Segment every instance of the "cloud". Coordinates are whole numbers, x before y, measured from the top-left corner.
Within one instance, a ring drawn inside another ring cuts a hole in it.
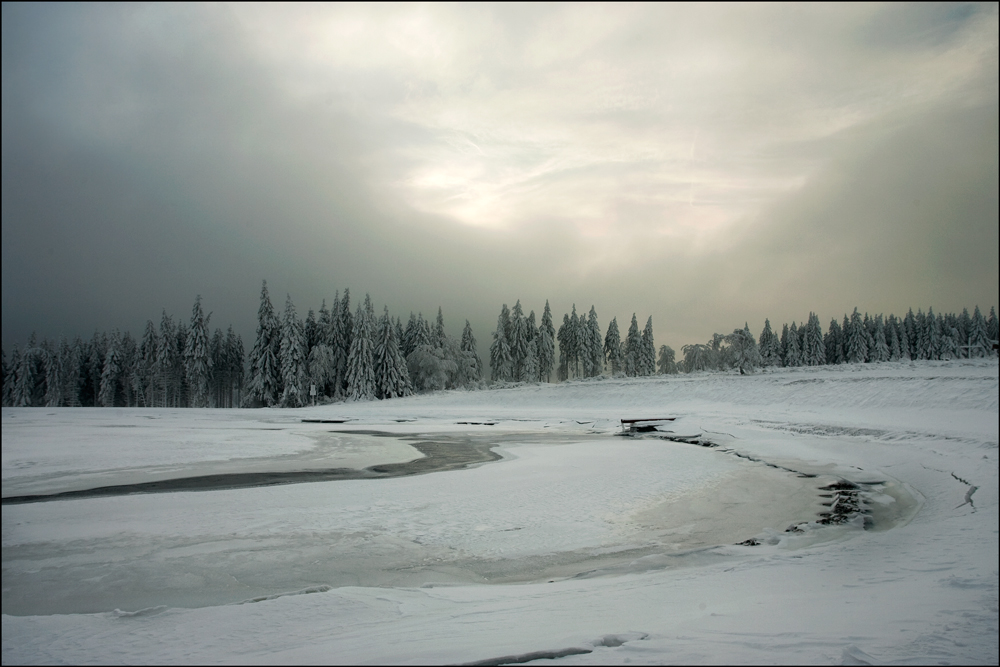
[[[559,314],[580,299],[596,304],[603,319],[650,313],[675,347],[765,316],[800,319],[811,310],[890,309],[941,304],[945,310],[996,299],[996,195],[997,11],[994,5],[714,5],[531,5],[75,6],[3,5],[3,300],[5,340],[23,338],[29,328],[73,332],[155,317],[161,307],[184,314],[196,292],[219,304],[216,321],[251,331],[260,279],[267,277],[274,293],[291,292],[302,312],[349,285],[405,317],[410,309],[433,313],[440,303],[456,328],[468,316],[484,341],[501,302],[521,298],[539,311],[547,296]]]

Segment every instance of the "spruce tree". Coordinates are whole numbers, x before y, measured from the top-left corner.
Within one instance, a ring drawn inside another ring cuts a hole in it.
[[[497,327],[493,334],[493,341],[490,348],[490,355],[491,377],[494,382],[508,382],[512,380],[513,367],[509,339],[508,328],[510,324],[510,314],[507,305],[503,304],[501,312],[498,318]]]
[[[284,316],[281,324],[279,354],[282,382],[281,406],[286,407],[299,407],[305,404],[307,399],[306,374],[307,346],[304,327],[297,317],[294,305],[289,294],[287,295]]]
[[[868,349],[867,342],[861,317],[855,307],[851,317],[845,347],[846,359],[848,363],[864,363],[868,357]]]
[[[606,359],[602,343],[603,343],[595,307],[592,305],[588,315],[587,324],[588,350],[591,357],[589,366],[591,371],[590,375],[595,376],[599,375],[603,372]]]
[[[991,350],[991,346],[987,323],[977,304],[970,322],[968,339],[969,351],[968,357],[978,357],[987,356]]]
[[[370,306],[370,297],[366,295],[365,305],[359,304],[353,321],[352,340],[348,358],[347,376],[348,390],[348,396],[354,401],[367,400],[373,400],[376,396],[376,383],[374,363],[374,345],[375,329]]]
[[[103,369],[101,373],[100,389],[98,395],[99,404],[104,407],[114,407],[116,403],[116,395],[120,376],[122,371],[121,367],[120,334],[115,329],[109,339],[107,351],[105,356]]]
[[[639,375],[641,370],[642,339],[638,327],[636,315],[633,313],[632,319],[625,343],[624,360],[624,369],[626,376],[631,377]]]
[[[59,349],[46,346],[44,360],[46,392],[44,402],[45,407],[60,407],[63,403],[64,376],[65,370],[62,357]]]
[[[526,375],[524,367],[527,351],[529,336],[527,332],[527,324],[523,315],[522,307],[518,299],[510,314],[510,328],[508,334],[508,344],[510,348],[510,352],[512,371],[512,380],[520,382],[525,382],[533,379]]]
[[[477,351],[477,344],[469,320],[466,320],[460,344],[460,350],[468,355],[472,358],[475,370],[472,379],[475,383],[481,381],[482,377],[482,363]]]
[[[622,353],[622,343],[616,318],[612,318],[605,336],[603,346],[603,351],[610,369],[612,376],[616,376],[622,373],[624,369],[624,359]]]
[[[987,320],[987,334],[990,347],[998,341],[998,333],[1000,333],[1000,323],[995,312],[995,308],[991,306],[990,310],[990,314]],[[992,349],[987,351],[989,356],[997,356],[997,351]]]
[[[785,366],[790,367],[797,367],[803,365],[800,339],[801,338],[796,323],[793,321],[788,331],[787,342],[787,347],[785,351]]]
[[[555,329],[553,324],[551,312],[548,300],[546,300],[541,322],[538,331],[538,346],[539,380],[543,379],[547,382],[551,382],[551,373],[555,363]]]
[[[842,335],[841,330],[836,318],[832,318],[827,332],[824,336],[824,345],[827,364],[838,364],[843,363],[842,347],[841,342]]]
[[[374,354],[376,385],[376,397],[380,399],[393,398],[410,395],[410,385],[406,362],[401,353],[395,329],[390,319],[387,306],[380,320]],[[439,326],[438,331],[442,347],[445,343],[443,328],[443,319],[439,308]]]
[[[762,363],[764,367],[780,366],[781,362],[781,357],[780,342],[777,336],[773,331],[770,324],[769,319],[765,319],[765,324],[758,341],[758,348],[762,357]]]
[[[650,315],[641,336],[641,344],[639,357],[640,361],[638,370],[640,375],[654,375],[656,372],[656,350],[653,338],[652,319]]]
[[[337,371],[335,384],[338,386],[334,396],[346,396],[349,384],[347,376],[348,372],[348,360],[353,341],[354,322],[350,307],[350,291],[345,288],[343,296],[340,300],[339,314],[336,320],[336,337],[332,347],[335,355]]]
[[[185,376],[189,390],[189,398],[191,407],[209,407],[209,387],[212,370],[212,362],[208,332],[208,322],[211,315],[206,317],[203,313],[201,305],[201,296],[198,294],[192,309],[192,315],[184,352],[184,362]]]
[[[278,322],[271,303],[265,281],[263,281],[260,301],[256,342],[250,354],[250,378],[248,388],[248,398],[270,408],[279,400],[280,368],[276,352],[280,339]]]
[[[870,354],[871,360],[878,363],[888,361],[890,357],[890,350],[885,335],[885,330],[881,313],[874,318],[875,324],[874,344]]]

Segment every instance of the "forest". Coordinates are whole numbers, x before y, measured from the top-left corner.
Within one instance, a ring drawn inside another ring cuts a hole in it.
[[[757,338],[746,324],[728,334],[714,334],[706,343],[683,345],[681,360],[669,345],[655,346],[651,315],[641,331],[635,313],[623,340],[616,318],[611,319],[603,336],[595,307],[578,316],[575,304],[556,331],[548,300],[537,325],[534,310],[525,315],[519,299],[511,309],[503,303],[489,347],[489,382],[468,319],[459,341],[446,334],[441,308],[433,322],[411,312],[406,324],[385,309],[378,316],[368,294],[352,313],[349,289],[300,319],[289,294],[282,314],[276,313],[264,280],[261,290],[255,341],[248,354],[232,326],[210,330],[211,314],[205,315],[199,295],[195,300],[189,322],[162,313],[158,328],[150,319],[139,341],[126,331],[96,332],[90,340],[37,341],[33,333],[23,350],[16,346],[2,357],[2,403],[8,407],[293,407],[344,400],[378,400],[444,389],[474,389],[510,384],[559,381],[608,375],[629,377],[709,371],[736,371],[745,375],[765,368],[968,358],[994,356],[999,324],[993,306],[986,318],[977,305],[972,313],[936,315],[932,308],[900,317],[854,313],[831,321],[825,333],[815,312],[800,324],[783,324],[779,335],[767,319]]]

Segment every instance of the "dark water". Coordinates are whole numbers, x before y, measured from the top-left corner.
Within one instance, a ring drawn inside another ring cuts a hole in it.
[[[491,450],[500,443],[473,440],[466,437],[436,436],[432,439],[368,430],[337,431],[343,433],[395,438],[406,441],[425,456],[406,462],[374,465],[363,469],[336,468],[301,471],[223,473],[128,484],[107,486],[49,494],[2,497],[2,505],[151,493],[222,490],[312,482],[346,480],[391,478],[467,468],[471,465],[496,461],[503,457]]]

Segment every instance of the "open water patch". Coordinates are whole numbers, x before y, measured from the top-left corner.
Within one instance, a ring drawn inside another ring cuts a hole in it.
[[[499,443],[466,436],[437,435],[433,437],[404,435],[368,430],[343,430],[336,433],[391,438],[407,442],[423,455],[406,462],[377,464],[360,469],[343,467],[308,470],[234,472],[181,477],[144,482],[110,485],[45,494],[7,496],[2,498],[3,505],[130,495],[134,494],[226,490],[301,483],[367,479],[381,479],[463,469],[471,466],[501,460],[502,456],[493,450]]]

